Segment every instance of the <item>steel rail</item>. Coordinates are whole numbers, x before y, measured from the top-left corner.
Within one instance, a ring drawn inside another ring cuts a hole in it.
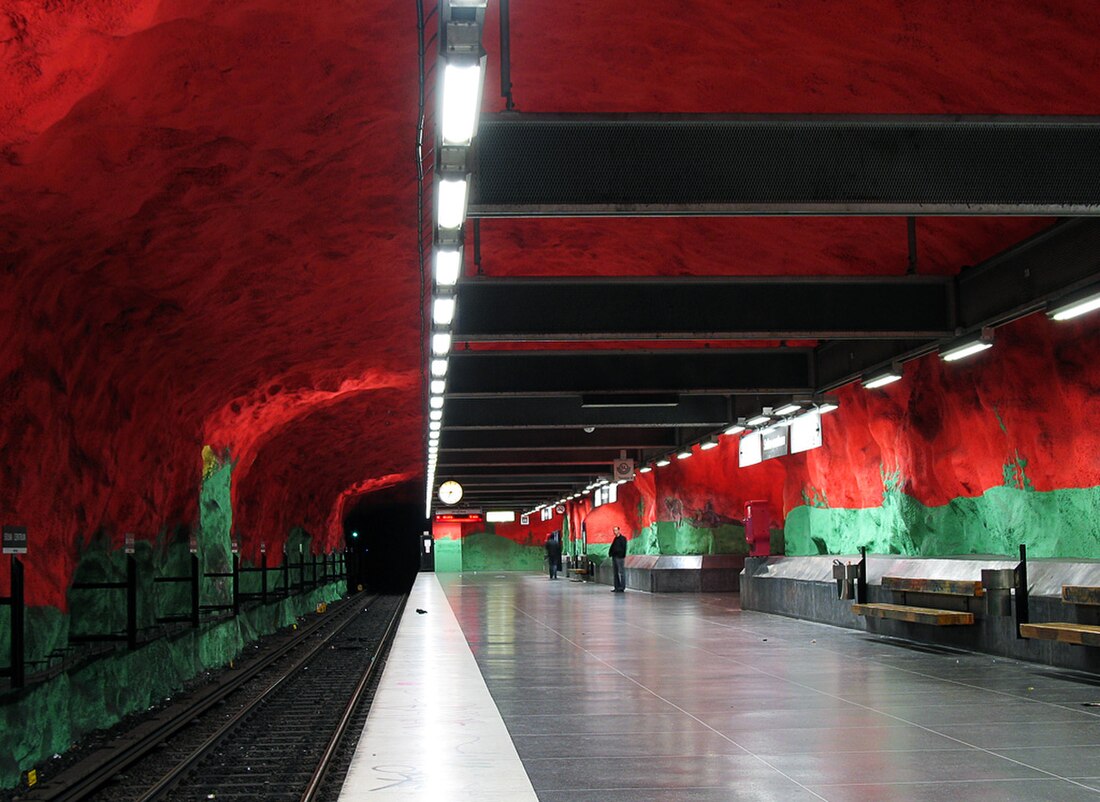
[[[362,696],[380,668],[382,656],[387,652],[396,632],[396,626],[408,600],[407,594],[398,606],[350,699],[308,785],[300,798],[301,802],[314,802],[317,798],[322,784],[338,748],[343,740],[351,720],[359,706]]]
[[[307,638],[332,621],[330,617],[320,619],[301,630],[298,636],[277,648],[205,696],[194,705],[179,709],[165,721],[142,733],[139,738],[111,755],[109,747],[90,756],[57,778],[32,790],[22,798],[29,801],[68,802],[84,799],[104,786],[116,775],[136,762],[265,670],[292,650],[300,646]],[[353,597],[341,603],[337,611],[342,612],[352,606],[357,606],[363,602]],[[354,616],[349,616],[346,622],[333,633],[340,631],[354,620]],[[65,780],[66,775],[77,774],[74,780]]]
[[[169,790],[204,757],[221,742],[256,709],[270,701],[275,692],[300,671],[302,667],[311,662],[334,637],[339,634],[354,621],[355,616],[349,616],[346,620],[323,638],[311,649],[297,660],[257,696],[233,715],[218,729],[139,797],[139,802],[149,802]],[[380,597],[375,594],[363,610],[373,607]]]

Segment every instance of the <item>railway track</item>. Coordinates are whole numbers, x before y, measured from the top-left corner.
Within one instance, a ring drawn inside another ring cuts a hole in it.
[[[24,796],[23,800],[106,800],[122,802],[133,800],[319,800],[336,797],[343,771],[329,772],[345,750],[347,732],[356,737],[369,705],[363,704],[373,689],[407,597],[353,597],[284,643],[202,692],[193,699],[145,722],[130,734]]]

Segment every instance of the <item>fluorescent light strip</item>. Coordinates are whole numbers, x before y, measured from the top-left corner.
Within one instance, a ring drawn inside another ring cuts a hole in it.
[[[437,195],[438,199],[437,212],[437,222],[440,227],[446,229],[456,229],[462,226],[466,213],[467,179],[442,179],[437,182]]]
[[[437,332],[432,335],[432,351],[435,356],[444,356],[450,351],[451,345],[451,334],[446,332]]]
[[[430,382],[429,390],[432,395],[442,395],[445,390],[445,381],[441,379],[435,379]]]
[[[692,452],[689,450],[683,450],[676,454],[677,459],[682,460],[690,458],[692,456]]]
[[[950,362],[960,360],[985,350],[992,347],[992,343],[981,341],[974,341],[960,346],[941,351],[940,355],[943,360]]]
[[[865,381],[862,386],[866,389],[876,389],[888,385],[901,379],[901,375],[897,373],[886,373],[871,378]]]
[[[440,395],[434,395],[429,398],[429,405],[431,409],[442,409],[444,405],[444,398]]]
[[[658,467],[666,467],[672,463],[667,458],[663,458],[656,461],[655,465]]]
[[[1048,312],[1050,318],[1057,321],[1069,320],[1093,311],[1100,309],[1100,289],[1090,294],[1068,302],[1063,302],[1056,306]]]
[[[460,277],[462,266],[462,250],[440,249],[435,251],[435,281],[438,286],[454,286]]]
[[[456,305],[456,299],[453,297],[436,297],[433,302],[433,309],[432,314],[433,322],[437,325],[448,325],[453,321]]]
[[[776,415],[783,416],[792,414],[798,411],[802,408],[800,404],[790,403],[779,407],[773,410],[773,414]]]
[[[433,359],[430,364],[430,371],[432,376],[438,377],[442,377],[446,375],[449,360],[440,358],[441,359]]]
[[[733,435],[741,433],[746,430],[746,426],[741,424],[732,425],[724,431],[724,434],[729,435]]]
[[[700,443],[700,450],[709,450],[717,447],[718,443],[716,440],[708,440]]]
[[[481,84],[481,69],[480,64],[466,66],[448,63],[444,68],[443,79],[443,96],[441,134],[444,144],[453,145],[468,144],[473,137],[478,111],[478,100]]]
[[[765,424],[770,421],[770,416],[761,414],[750,418],[745,422],[749,426],[757,426]]]

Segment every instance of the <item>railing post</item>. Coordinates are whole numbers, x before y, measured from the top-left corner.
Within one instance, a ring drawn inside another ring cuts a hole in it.
[[[289,553],[284,546],[282,567],[283,581],[283,588],[285,597],[289,598],[291,590],[290,585]]]
[[[137,646],[137,562],[134,555],[127,555],[126,605],[127,618],[126,631],[128,648],[133,651]]]
[[[1023,638],[1020,632],[1021,625],[1029,623],[1029,586],[1026,555],[1026,545],[1021,543],[1019,547],[1020,561],[1015,571],[1016,588],[1015,599],[1016,635],[1018,640]]]
[[[268,576],[267,578],[268,569],[267,554],[265,549],[261,549],[261,600],[263,605],[268,604]]]
[[[200,609],[199,601],[200,585],[200,571],[199,558],[197,553],[191,553],[191,625],[194,629],[199,627]]]
[[[858,565],[857,577],[856,598],[857,603],[862,604],[867,604],[867,588],[866,565],[866,547],[860,547],[861,560]]]
[[[239,554],[235,553],[232,556],[232,582],[233,612],[234,616],[239,615],[240,603],[240,561]]]
[[[23,565],[16,555],[11,554],[11,601],[10,605],[11,619],[11,637],[10,641],[11,657],[11,685],[15,688],[23,687],[25,683],[25,639],[24,635],[25,615],[24,592],[24,570]]]

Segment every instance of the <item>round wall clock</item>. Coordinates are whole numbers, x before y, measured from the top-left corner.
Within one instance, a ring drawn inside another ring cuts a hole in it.
[[[444,482],[439,488],[438,496],[441,501],[446,504],[455,504],[462,498],[463,490],[461,486],[458,482],[452,480]]]

